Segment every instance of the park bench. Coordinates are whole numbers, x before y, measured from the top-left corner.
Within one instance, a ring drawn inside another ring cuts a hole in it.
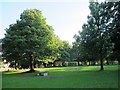
[[[36,75],[39,76],[48,76],[48,72],[44,70],[43,70],[39,71],[40,72]]]

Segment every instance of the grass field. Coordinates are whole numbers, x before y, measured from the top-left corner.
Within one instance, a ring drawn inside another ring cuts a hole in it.
[[[24,70],[15,71],[3,72],[2,76],[3,78],[2,84],[3,88],[118,88],[118,65],[113,65],[115,66],[104,66],[105,70],[103,71],[99,71],[100,66],[88,66],[70,67],[64,67],[46,68],[39,68],[35,70],[46,70],[50,73],[49,74],[48,76],[36,76],[34,75],[38,73],[37,71],[33,73],[21,73],[26,71]]]

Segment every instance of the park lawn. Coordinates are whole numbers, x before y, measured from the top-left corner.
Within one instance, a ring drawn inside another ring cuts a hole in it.
[[[112,65],[114,66],[109,65],[111,66],[104,66],[105,70],[103,71],[99,71],[100,67],[98,66],[88,66],[70,67],[63,67],[45,68],[37,68],[38,71],[37,71],[33,73],[21,73],[26,71],[25,70],[11,71],[7,72],[3,72],[2,77],[2,87],[5,88],[118,88],[118,65]],[[50,73],[49,74],[48,76],[35,76],[35,74],[37,74],[39,70],[46,70]]]

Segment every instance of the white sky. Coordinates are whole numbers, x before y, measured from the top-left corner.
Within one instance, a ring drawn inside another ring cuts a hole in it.
[[[4,36],[5,30],[3,29],[8,28],[9,25],[16,22],[16,20],[20,18],[20,14],[26,9],[34,8],[38,9],[42,11],[43,15],[46,19],[47,23],[52,26],[53,26],[55,34],[60,37],[61,40],[65,40],[69,42],[71,44],[74,40],[73,41],[73,36],[78,33],[79,30],[82,30],[82,26],[87,20],[87,15],[90,13],[89,8],[89,0],[48,0],[50,1],[46,0],[39,2],[32,2],[32,0],[29,0],[29,2],[25,1],[27,2],[21,0],[21,2],[15,2],[15,0],[10,0],[13,2],[8,2],[8,0],[1,0],[0,7],[0,38],[3,38]]]

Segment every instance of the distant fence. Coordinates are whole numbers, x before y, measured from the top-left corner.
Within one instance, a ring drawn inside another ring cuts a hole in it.
[[[78,66],[78,62],[72,61],[73,62],[61,61],[55,61],[54,64],[54,66]]]
[[[65,66],[78,66],[78,62],[65,62]]]

